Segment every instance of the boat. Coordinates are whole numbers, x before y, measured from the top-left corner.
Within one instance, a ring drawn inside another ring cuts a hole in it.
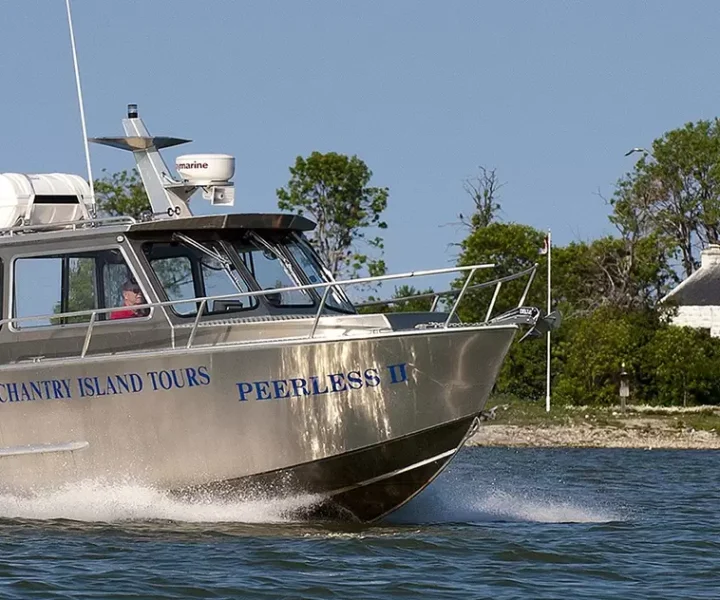
[[[0,173],[0,268],[3,298],[0,325],[0,492],[19,495],[41,494],[83,482],[133,483],[187,498],[310,497],[298,516],[372,522],[387,516],[422,491],[448,465],[474,431],[510,345],[521,330],[526,338],[557,325],[557,316],[524,304],[537,268],[473,284],[476,274],[489,272],[493,265],[481,264],[344,280],[335,279],[307,239],[315,224],[301,215],[233,213],[235,158],[226,154],[190,154],[177,157],[173,176],[160,151],[190,140],[150,135],[134,104],[129,105],[122,136],[88,140],[132,153],[152,209],[140,217],[104,217],[97,214],[81,100],[80,105],[88,164],[88,178],[71,174]],[[431,311],[412,313],[358,310],[349,288],[417,277],[452,273],[466,278],[460,288],[434,295]],[[457,307],[478,287],[493,291],[484,322],[461,323]],[[503,283],[525,280],[516,308],[498,315],[492,314]],[[193,215],[189,200],[201,190],[203,198],[224,211],[219,214]]]
[[[484,264],[339,281],[332,276],[306,238],[315,224],[299,215],[235,213],[193,216],[188,199],[200,188],[213,205],[226,205],[234,201],[234,159],[228,155],[184,155],[177,158],[174,178],[159,151],[187,140],[150,136],[134,105],[130,104],[122,137],[97,138],[92,141],[133,152],[153,211],[142,219],[96,216],[89,185],[80,175],[0,175],[0,250],[4,297],[0,336],[0,487],[16,494],[90,480],[130,481],[183,495],[216,494],[224,498],[256,492],[316,497],[310,514],[368,522],[382,518],[419,493],[444,469],[475,429],[506,354],[518,330],[536,331],[552,326],[552,317],[524,304],[535,269],[479,284],[495,289],[485,322],[461,324],[456,312],[476,273],[492,267]],[[456,271],[467,275],[463,288],[453,291],[451,308],[423,313],[359,313],[351,301],[347,287]],[[522,277],[528,280],[515,311],[492,317],[493,307],[503,282]]]

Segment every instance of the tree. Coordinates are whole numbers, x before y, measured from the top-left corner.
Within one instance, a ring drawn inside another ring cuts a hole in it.
[[[495,268],[476,270],[470,285],[517,273],[533,266],[540,258],[539,251],[542,246],[545,234],[527,225],[495,222],[474,230],[460,243],[461,251],[457,266],[468,266],[476,264],[494,264]],[[479,290],[468,292],[461,302],[460,315],[464,321],[483,321],[493,293],[493,287]],[[518,304],[527,280],[519,279],[504,284],[497,299],[495,314],[509,309]],[[543,274],[538,271],[535,282],[532,287],[530,301],[542,303],[544,285],[537,280],[544,278]],[[469,275],[465,273],[452,284],[460,288]]]
[[[720,402],[720,370],[717,365],[720,352],[720,342],[710,337],[708,331],[698,330],[685,327],[665,326],[657,330],[645,348],[646,370],[654,374],[654,379],[656,400],[663,404],[678,405],[716,403]]]
[[[486,226],[473,228],[471,232],[460,244],[461,252],[458,262],[459,266],[493,263],[495,268],[478,270],[471,281],[470,286],[500,277],[514,274],[532,267],[541,259],[539,252],[543,245],[545,233],[528,226],[515,223],[490,222]],[[496,392],[513,394],[526,399],[539,397],[544,391],[544,345],[541,340],[530,339],[520,344],[513,344],[498,377]],[[467,291],[458,308],[459,317],[466,322],[484,322],[495,290],[493,285],[484,288]],[[496,316],[518,305],[528,280],[524,277],[502,284],[491,316]],[[525,304],[545,306],[546,279],[544,269],[538,269]],[[453,282],[453,287],[460,288],[470,274],[466,273]]]
[[[428,312],[432,309],[433,298],[418,298],[416,299],[410,299],[406,301],[399,302],[396,304],[398,312]],[[409,298],[409,297],[433,294],[433,289],[429,288],[422,290],[417,289],[413,286],[409,285],[402,285],[396,288],[392,298],[396,299]]]
[[[633,389],[647,391],[648,387],[642,370],[641,350],[651,338],[657,326],[657,320],[653,311],[624,311],[608,306],[594,310],[589,316],[564,322],[562,335],[555,347],[556,356],[562,368],[555,371],[557,375],[554,386],[556,396],[560,402],[576,404],[612,404],[618,401],[619,376],[623,361],[628,371],[635,375]]]
[[[478,175],[463,182],[463,186],[466,192],[472,199],[475,206],[474,212],[468,220],[463,214],[459,215],[460,221],[472,230],[487,227],[490,223],[494,222],[501,207],[497,199],[499,189],[504,185],[500,181],[494,168],[490,169],[480,166]]]
[[[388,226],[380,218],[387,205],[388,189],[368,186],[373,174],[363,161],[356,156],[350,157],[332,152],[324,154],[314,151],[308,158],[297,157],[294,166],[290,167],[291,177],[286,187],[276,190],[279,209],[308,215],[318,224],[314,232],[309,236],[317,251],[334,275],[355,277],[364,269],[371,275],[382,275],[387,269],[382,259],[383,241],[379,236],[367,237],[367,231],[372,228],[384,229]],[[367,250],[379,252],[379,257],[373,258],[367,254]]]
[[[68,287],[67,312],[73,312],[88,311],[97,308],[95,276],[95,262],[94,258],[72,257],[67,262]],[[81,316],[68,317],[62,321],[68,323],[80,323],[90,321],[91,315],[83,315]],[[56,314],[62,313],[61,303],[57,302],[52,310]],[[55,324],[61,323],[60,319],[52,318],[50,323]]]
[[[620,179],[611,202],[613,209],[612,221],[623,231],[636,237],[654,236],[655,242],[664,253],[668,262],[677,258],[686,277],[698,267],[698,252],[700,247],[720,241],[720,120],[699,121],[668,132],[653,142],[651,153],[646,152],[637,162],[633,171]]]
[[[670,288],[670,283],[674,281],[674,273],[669,267],[653,236],[638,239],[632,242],[622,238],[606,236],[590,242],[574,242],[565,247],[553,248],[553,295],[558,304],[562,304],[567,311],[585,314],[599,307],[610,306],[622,309],[637,309],[653,306]]]
[[[139,220],[144,212],[152,212],[151,206],[142,182],[135,170],[118,172],[108,175],[104,169],[102,179],[95,180],[94,185],[98,211],[111,216],[130,216]]]
[[[403,301],[399,300],[414,296],[435,294],[431,287],[424,290],[418,290],[414,286],[406,285],[396,287],[391,299],[400,301],[375,305],[371,304],[365,307],[360,307],[359,311],[363,313],[411,312],[428,312],[432,309],[433,298],[424,298],[410,299]],[[367,302],[372,303],[381,300],[373,296],[369,296]]]

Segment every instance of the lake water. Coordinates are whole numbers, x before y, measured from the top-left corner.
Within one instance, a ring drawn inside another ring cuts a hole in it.
[[[667,598],[720,599],[720,452],[684,451],[465,448],[453,464],[432,486],[382,525],[370,527],[305,525],[286,520],[287,503],[181,504],[153,491],[129,486],[84,485],[33,502],[0,495],[0,598],[416,598]]]

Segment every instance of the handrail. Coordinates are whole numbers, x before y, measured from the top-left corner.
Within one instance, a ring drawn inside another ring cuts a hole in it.
[[[535,263],[534,267],[529,277],[526,285],[520,300],[518,304],[518,308],[524,304],[537,271],[538,263]]]
[[[89,348],[91,338],[97,314],[94,312],[91,316],[84,342],[81,354],[81,358],[84,358]]]
[[[197,314],[193,324],[189,338],[186,346],[188,349],[192,347],[192,345],[199,323],[200,319],[207,304],[207,299],[203,299],[197,311]]]
[[[444,328],[448,326],[451,320],[454,315],[456,310],[472,279],[476,272],[476,269],[472,269],[469,275],[465,281],[459,295],[458,296],[452,306],[444,325]]]
[[[181,299],[148,303],[134,306],[134,310],[171,307],[179,304],[200,303],[188,337],[186,348],[192,348],[206,305],[211,301],[236,299],[288,292],[324,288],[320,303],[314,316],[311,329],[306,339],[314,338],[331,290],[336,287],[391,280],[456,272],[470,272],[461,290],[452,290],[435,294],[422,294],[415,297],[433,297],[437,298],[441,295],[458,295],[444,324],[447,328],[467,290],[496,286],[486,320],[488,322],[502,282],[514,280],[529,274],[531,283],[538,265],[518,273],[471,286],[470,282],[478,270],[493,268],[494,264],[480,264],[460,267],[454,267],[416,271],[396,274],[341,280],[262,290],[255,290],[231,294]],[[80,357],[84,359],[87,354],[98,316],[117,311],[120,307],[107,308],[20,317],[13,317],[0,320],[0,325],[48,319],[65,319],[90,315]],[[528,283],[521,299],[520,307],[527,293]],[[396,302],[412,298],[391,299]]]
[[[405,296],[381,300],[358,303],[353,305],[357,308],[362,308],[374,306],[380,306],[399,303],[414,300],[431,299],[436,300],[443,296],[451,296],[460,294],[461,289],[454,289],[440,292],[430,292],[409,296]],[[499,283],[503,283],[524,277],[529,274],[534,278],[538,265],[536,264],[531,267],[516,273],[489,281],[471,285],[468,287],[468,291],[472,291],[493,286]],[[434,312],[438,303],[434,302],[429,312]],[[526,293],[521,299],[520,306],[525,301]],[[530,287],[526,285],[526,289]]]
[[[489,321],[498,296],[503,282],[502,281],[498,281],[493,293],[493,295],[486,314],[485,321]]]
[[[148,309],[208,301],[238,299],[246,297],[263,296],[276,293],[298,291],[345,285],[355,284],[432,275],[454,272],[462,272],[477,269],[484,269],[493,268],[495,264],[481,264],[462,267],[456,267],[417,271],[388,275],[351,279],[336,281],[260,290],[254,290],[230,294],[190,298],[141,304],[132,306],[134,310]],[[0,326],[7,324],[11,325],[17,322],[47,319],[57,319],[91,315],[95,313],[99,315],[114,312],[124,307],[108,307],[108,308],[30,316],[5,318],[0,320]]]
[[[309,337],[313,338],[317,328],[322,311],[322,310],[326,303],[327,297],[330,292],[331,286],[327,286],[324,291],[321,300],[318,310],[315,316],[311,332]]]
[[[71,221],[65,221],[54,223],[46,223],[42,224],[17,226],[0,229],[0,236],[7,234],[11,236],[15,233],[19,233],[25,231],[41,231],[49,229],[68,228],[76,228],[89,225],[95,226],[100,225],[108,226],[113,225],[121,225],[125,224],[130,225],[138,223],[133,217],[127,216],[115,216],[113,217],[105,217],[93,219],[83,219]]]

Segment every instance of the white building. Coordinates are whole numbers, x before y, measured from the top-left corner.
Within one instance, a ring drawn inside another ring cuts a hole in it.
[[[677,306],[677,314],[672,320],[673,324],[679,326],[687,326],[695,328],[709,329],[712,337],[720,337],[720,245],[709,245],[701,254],[701,266],[692,275],[682,282],[661,301]]]

